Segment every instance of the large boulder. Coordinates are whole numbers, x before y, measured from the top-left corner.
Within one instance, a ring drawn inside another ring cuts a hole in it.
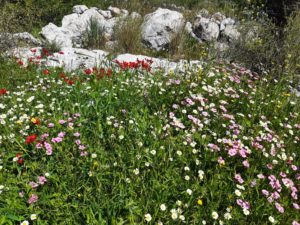
[[[61,27],[57,27],[55,24],[51,23],[49,23],[49,24],[42,28],[41,35],[46,41],[52,44],[55,44],[60,47],[71,47],[73,46],[72,35],[70,31],[66,30]]]
[[[222,32],[222,36],[226,38],[227,41],[231,42],[237,40],[240,36],[240,31],[239,33],[238,29],[236,25],[227,25],[223,31]]]
[[[204,41],[210,41],[218,39],[220,32],[219,25],[214,21],[208,18],[202,17],[203,16],[198,16],[193,25],[193,31],[195,35],[199,38]]]
[[[64,16],[62,20],[62,26],[58,27],[52,23],[42,28],[41,36],[42,35],[46,41],[57,44],[60,47],[81,47],[85,36],[85,33],[89,30],[91,25],[91,21],[96,22],[96,25],[102,28],[105,36],[112,36],[113,31],[117,18],[111,18],[110,11],[100,11],[95,7],[88,9],[83,9],[79,10],[78,8],[72,10],[76,13]]]
[[[73,12],[74,13],[81,14],[87,10],[88,10],[88,7],[84,5],[75,5],[72,10]]]
[[[18,46],[38,46],[42,45],[42,41],[34,37],[34,36],[27,32],[22,32],[24,33],[0,33],[0,52],[3,51],[7,50],[11,48],[14,48]]]
[[[223,31],[224,30],[226,26],[231,25],[235,25],[236,21],[231,18],[225,18],[225,19],[221,21],[220,26],[220,31]]]
[[[154,12],[145,16],[144,21],[142,25],[142,39],[145,44],[154,49],[158,51],[164,49],[180,31],[184,28],[185,22],[184,18],[182,14],[176,11],[172,11],[168,9],[159,8]]]
[[[49,56],[45,62],[45,65],[51,67],[57,67],[64,68],[64,70],[69,71],[73,71],[77,69],[84,68],[91,68],[105,64],[107,64],[107,60],[106,57],[108,54],[107,52],[100,50],[89,50],[78,48],[62,48],[61,51],[63,54],[59,53],[55,53],[51,56]]]

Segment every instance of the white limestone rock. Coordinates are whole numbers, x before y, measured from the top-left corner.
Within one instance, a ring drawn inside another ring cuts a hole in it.
[[[217,23],[208,18],[198,16],[196,20],[193,25],[193,31],[195,35],[199,38],[204,41],[210,41],[218,39],[220,33],[219,26]]]
[[[185,22],[184,18],[182,14],[176,11],[172,11],[168,9],[159,8],[154,12],[145,16],[144,21],[142,25],[142,39],[145,44],[154,49],[158,51],[163,49],[171,42],[175,35],[181,31],[184,27]]]
[[[85,5],[75,5],[72,10],[73,13],[81,14],[87,10],[88,10],[88,7]]]
[[[40,33],[45,40],[50,43],[54,43],[60,47],[71,47],[73,46],[72,37],[72,33],[68,30],[66,30],[60,27],[58,27],[54,24],[53,23],[49,23],[49,24],[42,28],[42,29],[41,33]]]
[[[238,29],[236,25],[227,25],[223,31],[222,32],[222,36],[224,37],[230,42],[237,40],[240,36],[240,31],[239,33]]]

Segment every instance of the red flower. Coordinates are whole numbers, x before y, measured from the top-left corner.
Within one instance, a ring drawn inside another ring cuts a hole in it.
[[[21,157],[22,155],[22,153],[17,153],[16,156],[17,159],[18,157],[18,161],[17,161],[19,165],[23,165],[24,161],[25,160]]]
[[[32,117],[31,122],[36,125],[40,125],[40,120],[37,118],[33,118]]]
[[[23,158],[19,158],[17,162],[18,162],[19,165],[23,165],[24,161],[24,159]]]
[[[59,77],[62,78],[66,78],[66,74],[65,76],[64,72],[63,72],[59,74]]]
[[[48,50],[44,48],[42,50],[44,55],[49,56],[50,55]]]
[[[37,135],[35,134],[28,136],[25,141],[26,145],[27,144],[33,143],[37,138]]]
[[[60,51],[59,54],[64,54],[64,52],[62,51]]]
[[[36,53],[37,49],[32,49],[30,50],[32,53]]]
[[[86,69],[84,70],[85,74],[89,75],[93,72],[92,69]]]
[[[0,89],[0,97],[2,95],[7,94],[7,90],[4,88],[2,89]]]
[[[65,78],[64,81],[69,85],[73,85],[74,83],[75,82],[69,79]]]
[[[50,71],[49,73],[49,70],[45,69],[44,71],[43,69],[43,74],[45,75],[49,75]]]

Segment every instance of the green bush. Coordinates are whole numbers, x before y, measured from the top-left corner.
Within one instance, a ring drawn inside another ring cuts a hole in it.
[[[283,57],[281,49],[282,43],[279,32],[275,26],[270,20],[264,19],[264,22],[250,21],[244,22],[241,26],[239,31],[241,35],[239,39],[230,44],[230,46],[225,54],[227,58],[231,61],[237,62],[242,64],[246,67],[253,70],[258,72],[278,70],[282,65]]]
[[[98,22],[95,19],[91,18],[90,22],[89,20],[89,25],[87,30],[84,32],[83,45],[85,48],[94,49],[99,49],[104,47],[105,43],[105,37],[104,28],[100,26]]]
[[[118,52],[122,52],[139,53],[141,52],[143,47],[141,43],[141,30],[142,18],[134,18],[134,19],[129,17],[129,18],[122,20],[121,20],[116,24],[114,32],[115,39],[117,40],[117,43],[115,51]]]
[[[286,27],[284,32],[285,34],[284,53],[286,58],[285,63],[285,68],[288,74],[290,74],[294,76],[297,75],[299,76],[300,72],[300,40],[299,36],[300,30],[300,11],[294,13],[288,20],[288,24]]]

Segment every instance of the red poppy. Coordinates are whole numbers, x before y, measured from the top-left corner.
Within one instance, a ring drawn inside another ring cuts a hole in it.
[[[40,125],[40,120],[37,118],[33,118],[32,117],[31,122],[36,125]]]
[[[35,134],[28,136],[25,141],[26,145],[27,144],[33,143],[37,138],[37,135]]]
[[[69,85],[73,85],[74,83],[75,82],[69,79],[65,78],[64,81]]]
[[[49,75],[50,71],[49,73],[49,70],[45,69],[44,71],[43,69],[43,74],[45,75]]]
[[[17,153],[16,156],[18,158],[20,158],[22,155],[22,153]]]
[[[47,49],[43,48],[42,50],[44,54],[44,55],[49,56],[49,51]]]
[[[2,95],[7,94],[7,90],[4,88],[2,89],[0,89],[0,97]]]
[[[17,162],[18,162],[19,165],[23,165],[24,161],[24,159],[23,158],[19,158]]]
[[[59,75],[60,78],[66,78],[66,76],[64,72],[61,72]]]
[[[89,75],[93,72],[92,69],[86,69],[84,70],[85,74]]]

